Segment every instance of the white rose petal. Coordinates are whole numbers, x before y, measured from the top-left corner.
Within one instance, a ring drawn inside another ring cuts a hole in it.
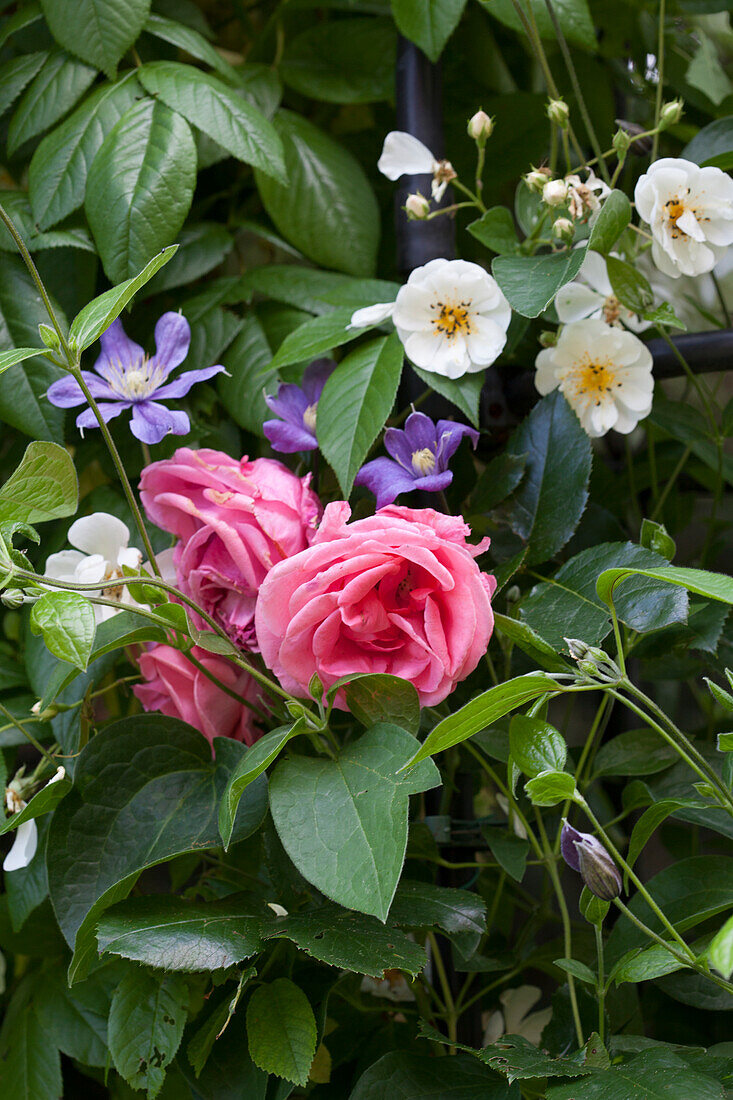
[[[27,867],[34,857],[37,847],[37,827],[34,819],[19,824],[16,830],[14,842],[10,850],[5,857],[3,864],[3,871],[12,872]],[[23,802],[21,808],[26,807]]]
[[[386,136],[382,152],[377,165],[380,172],[394,182],[403,175],[433,174],[437,161],[430,150],[419,139],[408,133],[394,130]]]
[[[395,303],[378,303],[355,311],[348,326],[349,329],[358,329],[377,325],[390,318],[393,312]]]
[[[595,318],[570,323],[562,330],[556,346],[541,350],[536,359],[535,386],[542,395],[559,388],[577,415],[586,433],[592,437],[602,436],[612,429],[627,435],[651,410],[653,392],[652,357],[647,347],[632,333]]]
[[[621,324],[635,332],[640,332],[649,327],[650,322],[643,321],[634,313],[622,305],[614,295],[607,272],[605,259],[594,251],[589,251],[586,255],[576,281],[566,285],[558,293],[555,300],[555,306],[559,320],[566,323],[587,319],[596,319],[605,321],[610,324]]]
[[[652,258],[660,271],[674,279],[682,275],[697,276],[710,271],[724,256],[729,245],[733,243],[733,180],[718,167],[702,167],[681,158],[663,158],[651,165],[650,170],[638,180],[635,190],[635,203],[641,218],[648,223],[653,237]]]

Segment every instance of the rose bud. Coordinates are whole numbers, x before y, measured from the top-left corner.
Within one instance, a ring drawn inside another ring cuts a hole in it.
[[[472,116],[469,122],[467,128],[468,135],[475,140],[481,145],[492,135],[494,126],[493,119],[481,109]]]
[[[418,192],[418,193],[409,194],[405,203],[405,209],[408,216],[411,220],[422,220],[428,217],[430,210],[430,205],[428,200]]]
[[[542,200],[546,205],[553,206],[558,206],[562,205],[567,201],[568,193],[568,188],[566,182],[561,179],[549,180],[543,187],[542,192]]]

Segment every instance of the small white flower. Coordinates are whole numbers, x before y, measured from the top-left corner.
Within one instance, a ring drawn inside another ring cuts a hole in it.
[[[38,835],[35,820],[31,819],[20,824],[15,831],[14,843],[3,861],[3,871],[10,872],[19,870],[28,866],[33,859],[36,852]],[[18,810],[25,809],[26,802],[21,802]]]
[[[511,317],[511,309],[494,278],[479,265],[461,260],[436,259],[413,271],[408,280],[398,293],[393,312],[393,320],[408,357],[418,368],[452,379],[483,370],[498,358],[506,342],[506,333]]]
[[[601,203],[610,193],[610,189],[605,182],[596,177],[592,170],[588,170],[588,178],[584,183],[577,174],[568,175],[565,181],[568,187],[569,211],[571,217],[575,220],[587,221],[591,224],[600,211]]]
[[[499,999],[503,1007],[491,1014],[484,1014],[487,1018],[484,1023],[485,1031],[482,1045],[487,1046],[495,1042],[505,1034],[513,1034],[520,1035],[536,1046],[540,1043],[542,1033],[554,1013],[552,1007],[535,1012],[529,1012],[541,997],[541,989],[531,985],[524,985],[513,989],[506,990],[500,995]]]
[[[640,332],[649,327],[650,322],[641,321],[636,314],[622,305],[614,294],[608,277],[605,260],[596,252],[588,251],[578,274],[577,280],[562,287],[555,299],[556,312],[561,322],[568,323],[590,318],[602,320],[609,324],[617,324],[621,323],[636,332]]]
[[[53,579],[78,583],[100,583],[98,594],[128,606],[134,606],[135,602],[130,595],[127,586],[115,583],[123,577],[123,565],[138,572],[142,559],[141,551],[128,546],[130,533],[126,525],[116,517],[108,513],[98,512],[75,521],[68,530],[68,540],[75,549],[65,550],[50,556],[46,562],[45,575]],[[105,621],[116,613],[114,608],[93,604],[97,623]]]
[[[599,320],[582,320],[564,326],[555,347],[543,349],[536,358],[535,386],[543,396],[558,387],[577,414],[586,433],[592,437],[599,437],[611,429],[627,435],[651,410],[653,390],[652,357],[647,347],[633,334]]]
[[[379,171],[394,182],[403,175],[432,175],[432,197],[437,203],[441,199],[450,181],[457,176],[449,160],[438,160],[424,144],[411,134],[401,131],[392,131],[386,136],[378,165]]]
[[[568,187],[565,181],[561,179],[554,179],[547,182],[543,185],[542,192],[542,201],[547,205],[552,207],[562,205],[566,203],[568,196]]]
[[[635,204],[640,217],[649,224],[653,238],[652,255],[654,262],[663,273],[674,278],[684,275],[694,276],[709,272],[724,255],[727,247],[733,243],[733,180],[720,169],[712,166],[702,168],[684,159],[664,158],[652,164],[648,172],[639,178],[635,190]]]
[[[405,204],[405,209],[409,217],[416,220],[423,220],[428,217],[430,210],[430,206],[429,202],[420,192],[408,195]]]

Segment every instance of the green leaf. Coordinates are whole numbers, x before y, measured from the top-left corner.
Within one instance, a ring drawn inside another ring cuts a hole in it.
[[[93,976],[70,989],[67,984],[64,970],[54,958],[41,971],[42,982],[35,1000],[37,1012],[46,1033],[46,1041],[49,1046],[55,1046],[70,1057],[90,1066],[105,1067],[109,1057],[107,1045],[107,1023],[112,992],[119,979],[119,969],[115,966],[98,968]]]
[[[671,923],[682,932],[733,906],[733,860],[724,856],[706,856],[684,858],[659,873],[645,883],[647,889]],[[648,945],[648,938],[628,920],[620,920],[615,924],[607,943],[608,960],[612,965],[633,947]],[[656,916],[648,907],[643,897],[637,893],[629,903],[630,911],[658,933],[663,930]]]
[[[286,336],[270,364],[270,369],[274,370],[302,362],[307,362],[362,335],[358,329],[350,330],[349,326],[353,310],[349,307],[342,307],[307,320]]]
[[[652,980],[685,968],[685,964],[680,962],[665,948],[658,944],[654,944],[645,950],[634,949],[622,958],[614,968],[612,973],[614,982],[617,986],[626,982],[636,983]],[[680,947],[673,941],[669,941],[672,947]]]
[[[7,149],[11,155],[23,144],[52,126],[70,110],[95,79],[97,72],[93,69],[59,52],[50,55],[37,75],[24,93],[11,120],[8,130]]]
[[[563,689],[549,676],[539,672],[518,677],[489,689],[440,722],[430,733],[420,749],[409,763],[415,764],[439,752],[458,744],[491,725],[514,709],[543,695],[555,693]]]
[[[131,72],[115,84],[105,84],[93,90],[71,116],[42,140],[33,155],[29,168],[29,194],[35,220],[41,229],[46,229],[60,221],[83,205],[89,168],[106,136],[140,94],[140,88]]]
[[[398,882],[406,850],[409,795],[436,786],[440,779],[432,761],[405,775],[396,774],[413,754],[417,743],[409,733],[381,722],[343,750],[335,760],[294,757],[279,763],[270,780],[270,810],[282,844],[300,873],[325,895],[345,907],[386,919]]]
[[[50,1041],[36,1009],[36,1001],[42,987],[42,974],[36,970],[25,977],[15,992],[5,1013],[0,1038],[0,1092],[13,1100],[60,1100],[63,1090],[59,1052]]]
[[[121,313],[139,290],[149,282],[161,267],[172,259],[178,246],[173,245],[161,250],[159,254],[151,259],[137,275],[103,293],[87,304],[73,320],[69,333],[69,340],[76,349],[81,352],[94,343]]]
[[[511,755],[519,768],[530,778],[549,770],[560,771],[564,769],[567,756],[567,747],[563,736],[554,726],[538,718],[521,715],[516,715],[511,720],[509,730]]]
[[[320,449],[336,474],[345,498],[350,494],[356,474],[385,423],[394,403],[402,371],[403,349],[397,333],[393,333],[390,337],[377,339],[361,345],[345,357],[328,379],[318,403],[316,428]]]
[[[249,300],[253,292],[314,314],[330,313],[337,306],[349,307],[353,310],[380,302],[394,301],[399,290],[399,284],[383,280],[359,278],[349,275],[290,264],[267,264],[248,271],[238,279],[227,301]]]
[[[252,166],[284,186],[289,176],[284,165],[282,143],[273,124],[255,107],[242,96],[215,77],[193,67],[176,62],[160,61],[147,64],[138,71],[138,76],[145,89],[210,137],[236,158]]]
[[[78,593],[55,591],[44,594],[33,605],[30,618],[31,628],[34,633],[41,634],[47,647],[55,656],[74,665],[82,670],[86,669],[93,646],[95,631],[95,618],[93,606],[86,597]]]
[[[46,52],[41,51],[22,55],[4,63],[0,68],[0,115],[4,114],[14,102],[26,86],[36,75],[48,56]]]
[[[553,6],[563,33],[569,44],[594,52],[597,48],[597,44],[594,23],[586,0],[554,0]],[[491,15],[505,25],[522,34],[525,29],[510,0],[480,0]],[[530,5],[540,38],[556,42],[556,33],[544,0],[530,0]]]
[[[422,370],[413,365],[413,370],[426,386],[434,390],[453,404],[466,416],[475,427],[479,427],[479,411],[480,397],[485,379],[485,372],[481,371],[468,374],[459,379],[454,380],[445,378],[435,373]]]
[[[151,12],[145,24],[145,31],[170,44],[210,66],[225,80],[236,87],[241,84],[241,70],[236,69],[225,60],[218,51],[203,35],[193,28],[168,18],[159,13]]]
[[[506,873],[517,882],[521,882],[525,874],[527,857],[529,850],[529,842],[503,829],[488,827],[483,827],[482,834],[485,838],[494,857]]]
[[[653,774],[668,768],[679,759],[675,750],[650,729],[645,727],[620,734],[601,746],[595,758],[593,769],[594,776],[632,776]]]
[[[626,262],[614,256],[607,256],[606,261],[608,277],[615,295],[627,308],[638,314],[643,314],[654,304],[654,294],[648,280],[635,268]]]
[[[579,1065],[573,1059],[566,1057],[552,1057],[519,1035],[507,1035],[476,1053],[481,1061],[506,1077],[510,1084],[517,1080],[530,1080],[536,1078],[564,1076],[576,1077],[587,1075],[590,1071],[588,1067]],[[573,1087],[579,1088],[576,1082]]]
[[[308,722],[303,718],[299,718],[293,723],[282,726],[266,734],[247,750],[239,763],[232,773],[226,786],[219,810],[219,829],[225,848],[229,847],[239,802],[246,789],[261,775],[278,756],[287,743],[292,739],[308,730]]]
[[[686,621],[689,603],[684,594],[651,579],[656,566],[666,564],[659,555],[628,542],[624,543],[604,543],[581,552],[562,566],[553,577],[537,585],[521,603],[520,612],[522,618],[553,646],[566,650],[565,637],[578,638],[592,645],[598,644],[611,632],[611,624],[607,608],[597,593],[596,578],[607,576],[638,576],[636,580],[618,594],[616,608],[619,618],[634,630],[642,632],[660,629],[672,623]]]
[[[724,117],[716,119],[701,129],[684,148],[680,156],[699,165],[706,163],[715,158],[729,153],[733,148],[733,113]]]
[[[586,965],[577,960],[569,958],[561,958],[554,960],[553,964],[562,970],[572,975],[581,981],[595,988],[596,984],[596,974]]]
[[[345,684],[345,695],[348,709],[361,724],[368,728],[377,723],[383,721],[400,727],[413,735],[417,735],[420,722],[420,705],[417,691],[410,682],[393,675],[378,673],[356,675]]]
[[[53,443],[34,442],[29,444],[19,465],[0,489],[0,523],[17,522],[32,524],[65,517],[75,513],[78,506],[78,482],[73,462],[67,450]]]
[[[466,890],[437,886],[427,883],[402,879],[398,887],[389,915],[390,922],[416,929],[437,926],[449,934],[470,933],[480,935],[486,930],[486,906],[482,898]]]
[[[71,781],[67,776],[50,783],[46,780],[46,785],[34,795],[22,810],[0,821],[0,835],[13,831],[26,821],[36,819],[53,811],[60,801],[67,795],[71,788]]]
[[[704,570],[669,566],[658,568],[618,568],[605,570],[597,579],[596,590],[599,596],[608,606],[612,605],[616,587],[629,577],[636,576],[647,577],[685,588],[689,592],[729,604],[733,604],[733,577]]]
[[[718,448],[710,437],[710,430],[708,422],[700,410],[677,401],[666,400],[662,394],[657,394],[649,420],[666,433],[689,446],[693,453],[717,473],[718,467]],[[733,457],[727,454],[722,455],[722,474],[729,484],[733,484]]]
[[[221,264],[234,245],[234,240],[225,227],[215,222],[200,222],[183,227],[178,237],[178,250],[175,256],[165,269],[158,273],[151,282],[148,290],[151,295],[192,283],[199,279]]]
[[[592,228],[588,243],[588,248],[604,255],[608,254],[613,248],[622,232],[626,229],[631,219],[631,204],[624,192],[614,188],[604,200],[599,214]]]
[[[196,151],[190,128],[184,119],[161,103],[146,99],[127,110],[106,137],[89,170],[86,193],[85,209],[106,273],[113,283],[129,279],[176,237],[190,208],[196,181]]]
[[[590,892],[586,886],[583,886],[579,902],[579,909],[586,921],[592,924],[600,927],[608,914],[610,907],[610,902],[603,900]]]
[[[626,859],[627,864],[633,868],[641,852],[651,836],[667,817],[682,808],[688,808],[691,804],[689,800],[671,799],[663,799],[648,807],[635,823],[631,833]]]
[[[518,485],[522,479],[526,465],[526,455],[514,455],[505,452],[491,459],[481,474],[469,499],[469,515],[477,512],[488,513],[505,499]]]
[[[518,243],[514,219],[509,208],[496,206],[490,209],[477,220],[468,225],[467,229],[479,242],[499,255],[510,255],[516,253],[518,248]]]
[[[255,313],[249,313],[244,319],[239,332],[223,358],[223,364],[229,373],[219,375],[217,379],[217,389],[228,413],[240,426],[253,433],[262,436],[262,423],[272,415],[264,401],[264,392],[273,393],[279,381],[277,371],[269,369],[272,358],[272,352],[261,324]]]
[[[249,958],[260,950],[264,911],[253,912],[252,900],[233,897],[203,903],[165,895],[130,898],[106,911],[99,922],[97,937],[100,953],[108,952],[153,967],[169,971],[210,971],[229,967]]]
[[[400,1050],[388,1052],[371,1065],[360,1077],[350,1095],[350,1100],[449,1100],[510,1100],[504,1083],[471,1056],[461,1054],[448,1058],[426,1058],[423,1054]]]
[[[206,1039],[202,1037],[202,1050],[189,1051],[189,1058],[198,1071],[195,1075],[189,1068],[185,1059],[179,1057],[178,1064],[184,1074],[193,1094],[207,1100],[266,1100],[269,1077],[257,1068],[251,1060],[248,1049],[245,1013],[234,1013],[224,1032],[210,1047],[210,1052],[203,1062]],[[228,1017],[228,1010],[217,1027],[217,1033]],[[277,1091],[272,1100],[283,1100],[282,1095]],[[232,1003],[231,993],[227,993],[225,1002]],[[174,1094],[167,1100],[179,1100],[179,1096]],[[216,1022],[212,1018],[211,1024],[212,1030]],[[203,1069],[197,1067],[194,1058]]]
[[[63,443],[64,410],[52,407],[45,397],[48,387],[63,374],[61,370],[41,356],[24,361],[7,369],[0,385],[0,419],[7,425],[37,439],[51,439]],[[38,323],[48,321],[48,316],[38,294],[37,288],[21,260],[14,256],[3,256],[0,265],[0,348],[29,347],[38,341]],[[61,326],[65,323],[62,311],[53,303]]]
[[[725,1094],[723,1087],[711,1077],[690,1069],[668,1049],[660,1051],[646,1050],[626,1064],[606,1069],[594,1069],[593,1074],[581,1083],[564,1084],[550,1088],[546,1094],[547,1100],[668,1100],[672,1097],[688,1100],[722,1100]]]
[[[133,44],[142,30],[150,10],[150,0],[40,0],[43,12],[50,29],[58,43],[83,60],[100,69],[111,79],[115,79],[118,62]]]
[[[348,103],[367,103],[391,99],[393,95],[396,54],[396,35],[392,20],[367,16],[316,23],[288,40],[278,69],[285,84],[302,94],[314,99],[341,105]]]
[[[385,925],[375,918],[328,904],[312,910],[290,914],[277,920],[274,930],[268,932],[268,938],[286,938],[296,943],[300,951],[320,962],[356,973],[381,978],[385,970],[397,969],[416,976],[426,964],[425,950],[392,924]]]
[[[669,562],[673,560],[676,550],[676,543],[668,533],[664,525],[644,517],[642,522],[639,541],[642,546],[659,554]]]
[[[5,20],[0,31],[0,46],[4,46],[12,35],[37,21],[41,19],[42,15],[40,6],[37,0],[31,0]]]
[[[572,797],[575,790],[575,784],[574,777],[568,773],[550,770],[541,772],[525,784],[525,790],[534,806],[553,806]]]
[[[492,273],[513,309],[523,317],[536,317],[550,306],[559,290],[576,277],[585,258],[586,248],[582,247],[555,254],[519,257],[506,255],[497,256],[492,263]]]
[[[551,645],[527,624],[495,612],[494,617],[496,630],[515,644],[535,662],[548,671],[555,672],[564,672],[568,671],[569,666],[555,651]]]
[[[135,716],[111,723],[86,745],[77,759],[74,788],[53,814],[48,844],[49,891],[62,932],[76,952],[70,968],[71,981],[84,976],[97,951],[93,932],[104,910],[127,897],[142,870],[187,852],[219,847],[218,806],[229,777],[244,753],[244,746],[227,739],[216,739],[216,761],[211,761],[211,747],[202,735],[178,720],[152,714]],[[259,827],[266,811],[264,779],[252,785],[239,804],[234,836],[240,840]]]
[[[286,978],[279,978],[274,981],[258,986],[247,1005],[247,1030],[250,1055],[255,1064],[265,1071],[304,1087],[307,1083],[317,1044],[317,1030],[315,1017],[307,997],[298,986]]]
[[[112,996],[109,1020],[109,1048],[115,1068],[133,1089],[146,1089],[149,1099],[157,1096],[164,1083],[166,1068],[173,1059],[180,1044],[187,1013],[189,995],[185,980],[179,974],[153,975],[138,967],[127,972]]]
[[[251,967],[242,971],[236,991],[232,997],[231,987],[221,1002],[194,1034],[188,1043],[186,1050],[187,1056],[198,1078],[205,1065],[215,1043],[226,1029],[237,1007],[243,991],[247,984],[256,974],[255,968]]]
[[[733,972],[733,915],[723,925],[712,940],[707,951],[707,958],[711,966],[721,974],[727,981]]]
[[[433,62],[437,61],[450,36],[458,25],[467,0],[391,0],[392,14],[401,34],[417,45]]]
[[[733,92],[733,85],[720,60],[716,43],[701,31],[695,53],[687,67],[685,79],[688,84],[700,91],[717,107]]]
[[[318,265],[361,276],[374,274],[379,240],[380,224],[378,207],[369,182],[361,166],[349,152],[306,119],[289,111],[280,111],[273,123],[283,142],[288,183],[284,185],[260,171],[255,172],[256,183],[265,209],[279,231],[291,243]]]
[[[511,455],[526,456],[526,472],[509,505],[507,520],[512,529],[529,546],[524,564],[536,564],[553,557],[570,539],[585,509],[592,458],[591,444],[577,417],[558,390],[540,401],[511,437],[506,451]]]

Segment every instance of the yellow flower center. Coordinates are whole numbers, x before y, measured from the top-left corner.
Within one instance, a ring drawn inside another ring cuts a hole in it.
[[[303,423],[305,428],[310,432],[315,433],[316,425],[317,407],[317,403],[313,403],[307,407],[303,415]]]
[[[694,207],[687,205],[684,198],[676,196],[665,203],[665,214],[671,231],[671,235],[673,239],[685,238],[689,235],[677,223],[679,218],[683,216],[688,210],[695,216],[698,221],[701,220],[699,216],[697,211]],[[689,195],[689,189],[684,193]],[[708,218],[703,218],[702,220],[708,221]]]
[[[592,360],[587,354],[576,365],[569,379],[572,388],[575,392],[576,396],[584,398],[587,404],[593,403],[599,405],[606,395],[610,394],[613,388],[619,387],[621,383],[617,381],[613,363],[610,359],[600,360]]]
[[[435,467],[436,461],[436,455],[428,448],[424,448],[413,453],[411,457],[412,466],[416,473],[424,476],[431,472]]]
[[[430,321],[434,327],[434,332],[451,339],[460,333],[467,335],[471,334],[470,302],[461,302],[454,305],[441,302],[432,303],[432,308],[438,314]]]

